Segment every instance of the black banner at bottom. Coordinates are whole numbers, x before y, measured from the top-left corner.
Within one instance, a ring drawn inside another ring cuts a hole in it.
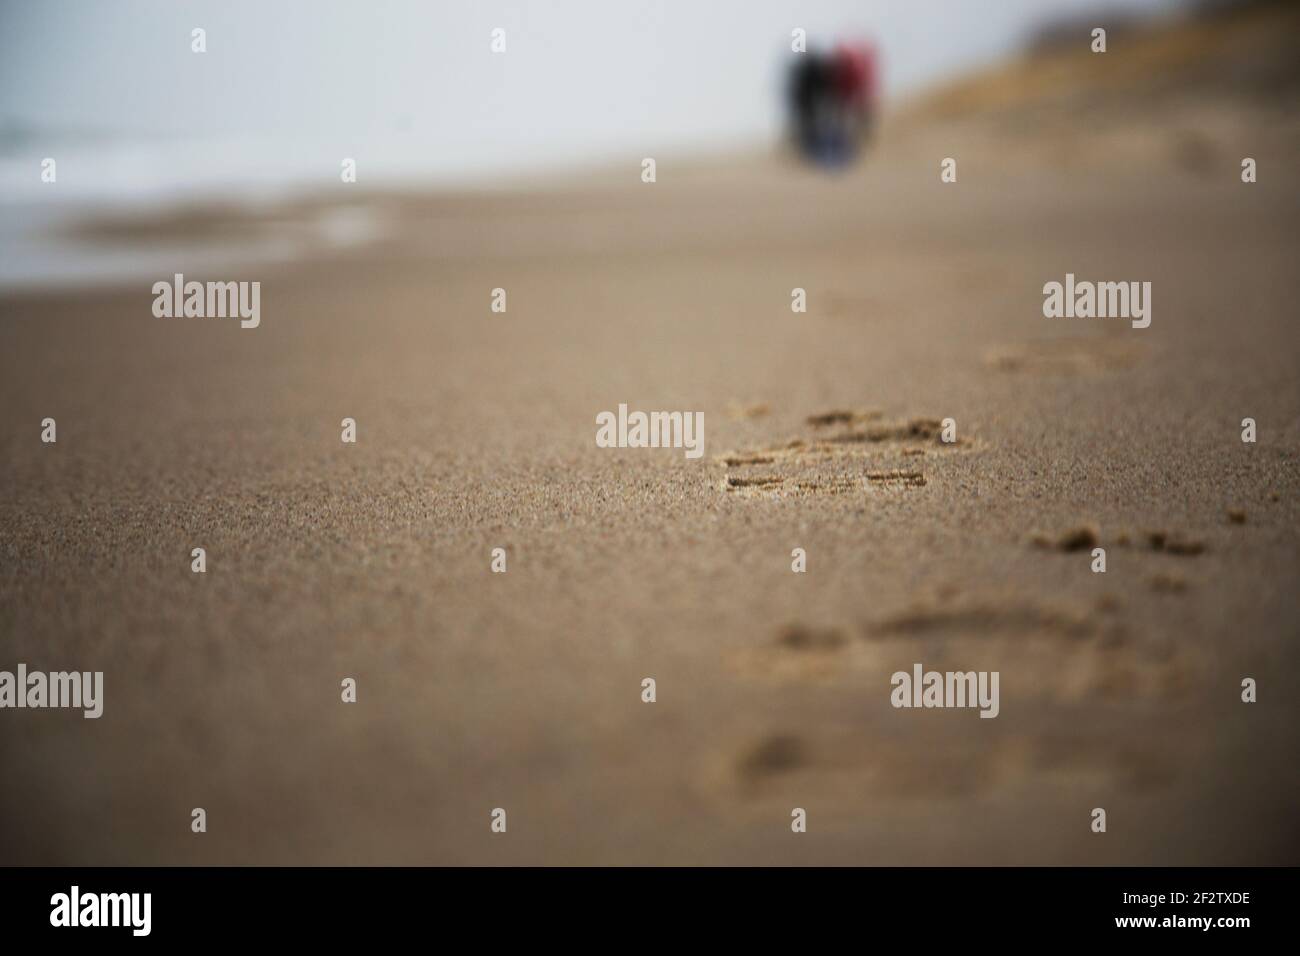
[[[953,938],[969,942],[1008,939],[1131,937],[1140,942],[1208,940],[1220,945],[1284,933],[1292,920],[1296,870],[1279,868],[1133,869],[1129,868],[645,869],[233,868],[0,868],[0,905],[6,942],[32,938],[87,944],[146,941],[270,941],[315,942],[411,940],[432,929],[466,934],[440,938],[493,941],[517,935],[535,942],[584,939],[670,941],[817,940],[900,932],[928,943]]]

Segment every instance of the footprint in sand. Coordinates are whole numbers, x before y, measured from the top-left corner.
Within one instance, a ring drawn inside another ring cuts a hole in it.
[[[1137,364],[1143,355],[1142,346],[1128,338],[1096,337],[1092,338],[1069,338],[993,346],[985,351],[984,360],[987,365],[1002,372],[1013,373],[1021,372],[1052,375],[1086,375],[1129,368]]]
[[[923,639],[927,665],[941,670],[946,659],[957,669],[970,669],[969,660],[1014,661],[1016,679],[1034,696],[1052,702],[1079,702],[1140,694],[1145,699],[1169,699],[1182,696],[1204,667],[1195,650],[1170,639],[1131,636],[1115,614],[1115,598],[1103,598],[1090,607],[1056,603],[1029,602],[1009,597],[989,597],[953,602],[919,603],[866,626],[863,637],[871,643],[907,641],[914,648],[918,639]]]
[[[1013,738],[979,742],[958,731],[962,746],[935,748],[932,738],[920,742],[905,734],[868,733],[844,721],[831,726],[820,725],[815,733],[774,730],[734,742],[730,749],[708,755],[697,779],[698,793],[725,814],[763,820],[787,818],[791,807],[808,805],[814,799],[819,815],[859,814],[864,804],[891,800],[942,799],[972,795],[992,789],[1008,776],[1008,767],[1025,762],[1029,747]]]
[[[878,410],[871,409],[862,411],[846,410],[833,410],[808,416],[805,423],[816,428],[839,424],[847,425],[879,420],[884,414]]]
[[[942,736],[925,732],[919,725],[888,733],[870,733],[847,722],[817,728],[816,733],[773,730],[735,743],[729,755],[712,754],[698,776],[701,794],[729,816],[739,814],[755,820],[782,819],[794,806],[806,806],[813,798],[822,817],[859,814],[863,805],[973,797],[1008,789],[1043,786],[1098,787],[1114,792],[1155,793],[1175,785],[1186,757],[1133,739],[1100,738],[1086,728],[1007,733],[995,737],[973,732],[973,725],[950,726]]]
[[[764,738],[743,754],[738,762],[738,771],[741,776],[752,780],[776,774],[787,773],[806,765],[809,761],[807,746],[800,738],[790,735],[773,734]]]
[[[1100,546],[1126,548],[1137,546],[1147,551],[1181,557],[1195,557],[1205,552],[1206,546],[1202,540],[1182,533],[1161,530],[1147,531],[1138,535],[1122,532],[1109,542],[1104,542],[1097,525],[1083,524],[1056,534],[1036,533],[1030,537],[1031,544],[1042,549],[1066,552],[1089,551]],[[1186,579],[1181,576],[1158,572],[1146,579],[1150,589],[1158,593],[1177,594],[1185,592],[1188,586]]]
[[[942,424],[940,419],[916,418],[899,422],[883,422],[883,413],[874,409],[836,409],[807,416],[806,423],[812,430],[811,434],[770,447],[727,452],[716,458],[726,469],[721,483],[724,491],[750,497],[788,497],[858,493],[874,488],[917,488],[926,485],[926,475],[915,467],[863,467],[864,459],[874,459],[877,464],[888,465],[890,458],[911,459],[924,455],[929,447],[948,451],[970,445],[964,438],[952,443],[941,442]]]
[[[741,649],[728,654],[727,660],[733,673],[745,678],[777,681],[812,682],[840,679],[851,669],[846,658],[855,651],[849,633],[839,628],[811,626],[794,622],[780,629],[774,640],[761,646]]]
[[[1176,642],[1130,637],[1118,618],[1115,598],[1102,598],[1092,605],[1029,601],[1007,595],[958,596],[951,590],[865,622],[855,631],[833,626],[792,623],[778,628],[762,645],[729,654],[730,670],[743,680],[818,689],[819,698],[852,691],[854,698],[876,684],[884,701],[890,673],[917,659],[936,670],[998,669],[1002,674],[1003,694],[1014,693],[1018,706],[1048,713],[1054,706],[1111,701],[1184,699],[1204,667],[1195,652]],[[1168,786],[1177,776],[1178,757],[1132,740],[1118,742],[1055,723],[1016,723],[1014,732],[990,736],[975,729],[976,722],[953,722],[936,736],[919,720],[888,734],[857,722],[862,707],[820,709],[806,700],[797,728],[778,726],[734,741],[708,756],[699,781],[708,795],[761,817],[771,815],[816,793],[823,812],[871,798],[949,798],[1048,778],[1068,782],[1104,783],[1144,792]]]
[[[770,414],[770,406],[765,402],[745,402],[733,400],[728,403],[726,410],[728,418],[735,420],[755,419],[765,417]]]

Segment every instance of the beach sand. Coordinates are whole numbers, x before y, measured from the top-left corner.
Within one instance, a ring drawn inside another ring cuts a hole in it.
[[[3,715],[0,862],[29,864],[1232,864],[1297,863],[1300,386],[1297,377],[1300,216],[1295,109],[1249,108],[1227,96],[1130,104],[1123,114],[1016,107],[999,118],[949,122],[929,104],[893,121],[863,164],[839,176],[801,169],[780,156],[672,165],[643,185],[639,162],[546,186],[444,194],[348,192],[271,209],[195,209],[159,222],[98,224],[96,242],[170,242],[186,278],[261,280],[262,323],[153,317],[151,284],[7,294],[0,302],[0,630],[6,666],[104,671],[105,716],[15,709]],[[913,666],[1001,673],[1000,715],[890,707],[890,674]],[[595,415],[618,407],[705,412],[705,454],[595,447]],[[1065,277],[1152,282],[1152,322],[1043,318],[1043,285]],[[185,238],[287,236],[300,255],[206,273]],[[331,243],[319,226],[342,218],[374,227],[368,244]],[[1090,550],[1055,546],[1081,525],[1095,528],[1108,568],[1095,575]],[[941,444],[931,423],[951,416],[960,441]],[[939,183],[942,157],[958,158],[958,183]],[[1240,182],[1241,157],[1258,160],[1259,182]],[[490,573],[492,548],[507,549],[508,573]],[[39,442],[44,417],[57,419],[57,444]],[[791,313],[792,288],[807,289],[808,313]],[[807,809],[808,833],[791,833],[792,808]],[[342,418],[357,420],[357,444],[340,442]],[[340,702],[342,678],[357,679],[357,703]],[[807,574],[791,573],[791,549],[807,550]],[[1258,680],[1258,703],[1240,701],[1244,677]],[[190,832],[194,807],[207,810],[208,833]],[[207,573],[190,573],[195,546],[207,549]],[[1090,832],[1094,807],[1107,809],[1107,833]],[[508,312],[489,310],[495,287],[508,290]],[[506,835],[488,828],[496,807],[508,811]],[[1244,417],[1258,422],[1258,443],[1241,442]],[[657,680],[657,702],[641,702],[642,678]]]

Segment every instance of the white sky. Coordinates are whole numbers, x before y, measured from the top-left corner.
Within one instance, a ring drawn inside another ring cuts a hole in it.
[[[338,184],[341,157],[356,158],[359,182],[372,185],[465,184],[640,158],[739,149],[768,142],[780,127],[780,73],[790,57],[790,30],[802,26],[814,45],[863,35],[876,41],[882,57],[884,94],[890,97],[998,59],[1021,47],[1027,34],[1049,19],[1101,10],[1170,10],[1179,0],[457,0],[0,0],[0,283],[81,279],[118,266],[101,253],[77,258],[62,244],[39,241],[53,221],[99,204],[142,207],[207,197],[255,201]],[[58,157],[58,190],[41,181],[43,157]],[[198,25],[207,30],[207,53],[191,53],[189,32]],[[490,53],[491,29],[507,30],[507,53]]]
[[[790,29],[802,25],[813,39],[865,32],[880,39],[888,87],[897,90],[999,56],[1018,45],[1028,30],[1053,15],[1099,8],[1168,8],[1160,0],[879,0],[428,0],[41,0],[37,3],[5,3],[0,18],[0,116],[148,131],[207,132],[321,131],[392,126],[408,116],[411,127],[432,132],[447,127],[548,136],[597,124],[621,131],[718,125],[750,126],[771,111],[764,83],[788,47]],[[191,54],[189,31],[197,25],[208,30],[208,53]],[[495,25],[507,29],[506,55],[489,53],[489,32]]]

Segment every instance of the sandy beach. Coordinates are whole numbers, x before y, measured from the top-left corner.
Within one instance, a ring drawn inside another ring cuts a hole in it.
[[[1298,862],[1300,384],[1297,379],[1300,231],[1295,84],[1272,105],[1209,87],[1181,96],[1151,84],[1149,96],[1057,93],[949,119],[957,97],[916,103],[892,117],[862,165],[832,176],[769,154],[659,167],[655,184],[640,182],[640,155],[586,176],[472,192],[415,194],[349,189],[272,208],[197,207],[160,219],[92,223],[83,242],[166,244],[173,263],[158,275],[261,281],[261,323],[153,316],[151,281],[0,297],[0,630],[6,665],[104,671],[105,716],[23,710],[5,714],[0,861],[21,864],[1274,864]],[[913,666],[1001,672],[1001,714],[892,708],[889,676]],[[595,415],[618,407],[702,410],[706,453],[595,447]],[[1065,278],[1151,281],[1151,320],[1044,318],[1042,286]],[[283,239],[296,255],[211,271],[191,243]],[[330,242],[337,222],[364,224],[368,242]],[[958,182],[940,183],[939,161],[958,157]],[[791,834],[791,808],[807,808],[808,833]],[[1258,183],[1240,181],[1242,156],[1258,160]],[[508,834],[488,830],[495,807],[509,811]],[[955,419],[958,442],[940,442],[936,422]],[[206,548],[207,573],[190,573],[191,548]],[[43,418],[57,419],[57,444],[39,441]],[[1108,833],[1089,831],[1094,807],[1107,809]],[[190,832],[193,807],[207,810],[208,833]],[[1258,680],[1258,703],[1240,701],[1244,677]],[[340,702],[342,678],[356,678],[357,703]],[[792,549],[806,549],[807,573],[791,573]],[[807,290],[807,313],[790,311],[793,288]],[[508,573],[490,572],[495,547],[507,551]],[[507,312],[491,311],[492,289],[508,290]],[[1090,571],[1093,532],[1108,569]],[[339,441],[346,417],[357,421],[356,444]],[[641,702],[644,677],[657,681],[656,703]]]

